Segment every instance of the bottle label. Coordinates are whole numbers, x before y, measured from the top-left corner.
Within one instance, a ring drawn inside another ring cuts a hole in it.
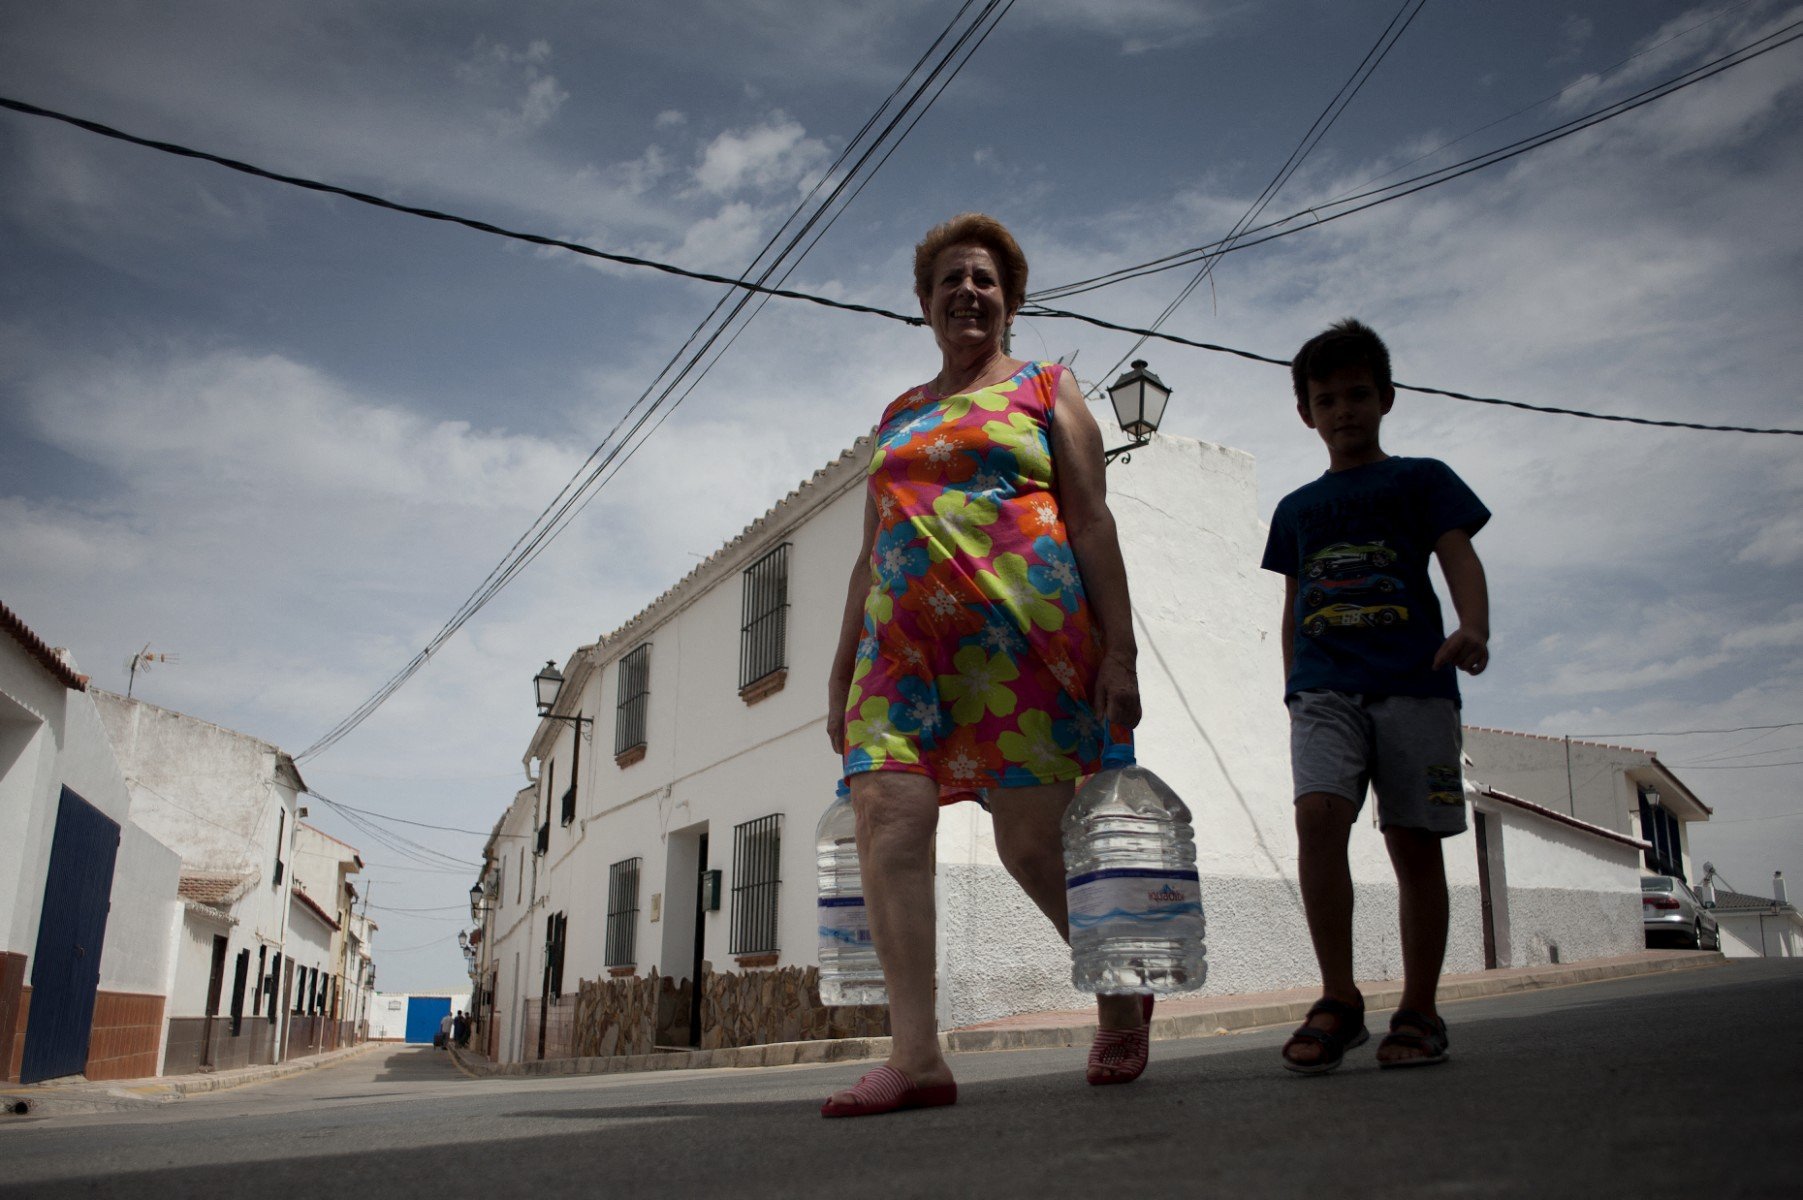
[[[822,945],[835,944],[843,946],[868,947],[872,942],[863,896],[846,897],[822,898],[818,899],[818,934]]]
[[[1199,873],[1195,870],[1174,870],[1167,868],[1109,868],[1085,873],[1067,880],[1068,917],[1071,929],[1103,934],[1142,931],[1203,914],[1199,896]]]

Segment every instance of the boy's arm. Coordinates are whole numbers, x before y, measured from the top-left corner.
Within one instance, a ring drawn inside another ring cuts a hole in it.
[[[1433,668],[1438,669],[1450,664],[1473,675],[1480,674],[1488,664],[1489,608],[1485,572],[1472,544],[1470,535],[1465,529],[1453,529],[1442,535],[1434,546],[1460,626],[1444,642],[1434,657]]]
[[[1292,670],[1295,632],[1295,608],[1298,590],[1298,578],[1293,575],[1285,575],[1285,597],[1280,630],[1284,676],[1284,685],[1287,689],[1289,678]]]

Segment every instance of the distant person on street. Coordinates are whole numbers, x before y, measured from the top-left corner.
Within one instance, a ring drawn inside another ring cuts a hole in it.
[[[1379,445],[1379,427],[1395,399],[1387,347],[1368,326],[1346,319],[1304,344],[1291,365],[1300,419],[1327,443],[1328,472],[1282,499],[1273,517],[1262,566],[1287,578],[1282,627],[1302,898],[1325,992],[1281,1051],[1285,1068],[1304,1074],[1328,1073],[1369,1036],[1352,962],[1353,885],[1348,862],[1349,837],[1369,785],[1376,795],[1378,819],[1398,881],[1404,974],[1403,998],[1376,1053],[1383,1068],[1445,1062],[1449,1039],[1435,1002],[1447,936],[1449,906],[1440,839],[1465,831],[1457,668],[1477,676],[1488,664],[1489,615],[1485,573],[1470,541],[1491,514],[1451,469],[1433,458],[1390,457]],[[1429,558],[1437,556],[1459,624],[1448,637],[1428,572]]]
[[[434,1040],[435,1048],[448,1049],[454,1026],[454,1016],[448,1011],[441,1020],[438,1033]]]
[[[470,1024],[467,1011],[459,1010],[454,1018],[452,1028],[452,1038],[455,1046],[462,1048],[467,1046],[469,1038],[469,1028]]]
[[[1026,294],[1027,262],[1010,232],[992,217],[965,213],[932,229],[915,249],[913,286],[942,358],[936,377],[901,394],[882,414],[869,467],[862,543],[853,567],[828,688],[828,736],[850,782],[869,923],[887,986],[893,1043],[889,1061],[822,1106],[828,1117],[858,1116],[955,1103],[956,1086],[938,1045],[934,1017],[935,925],[932,850],[940,803],[982,796],[992,813],[997,851],[1013,878],[1061,933],[1068,937],[1061,821],[1077,779],[1098,770],[1111,724],[1124,741],[1141,715],[1127,577],[1105,491],[1102,439],[1074,377],[1063,365],[1010,358],[1003,339]],[[1099,1026],[1087,1076],[1091,1083],[1128,1082],[1146,1063],[1149,996],[1098,997]]]

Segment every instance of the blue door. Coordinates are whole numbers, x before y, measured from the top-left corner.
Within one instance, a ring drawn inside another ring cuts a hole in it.
[[[120,831],[117,824],[65,786],[60,796],[32,970],[32,998],[21,1067],[22,1084],[79,1073],[85,1068]]]
[[[406,1043],[417,1043],[430,1044],[438,1032],[443,1018],[450,1013],[451,1001],[449,997],[435,997],[415,996],[409,998],[405,1030]]]

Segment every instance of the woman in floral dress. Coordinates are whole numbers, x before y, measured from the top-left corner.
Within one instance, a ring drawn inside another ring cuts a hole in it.
[[[940,374],[896,399],[883,413],[869,470],[863,542],[852,573],[829,689],[828,734],[851,782],[867,911],[888,988],[893,1048],[887,1063],[826,1102],[823,1115],[852,1117],[955,1102],[956,1088],[937,1042],[933,1008],[935,937],[932,844],[940,802],[982,795],[993,815],[997,849],[1011,876],[1067,937],[1061,820],[1078,779],[1097,770],[1108,727],[1121,736],[1139,721],[1139,704],[1127,579],[1113,519],[1106,504],[1101,436],[1072,375],[1059,364],[1016,361],[1003,348],[1004,335],[1025,296],[1028,266],[1011,234],[994,218],[968,213],[934,228],[915,250],[915,283],[921,309],[943,356]],[[1145,1066],[1146,1014],[1138,997],[1098,997],[1099,1031],[1087,1078],[1093,1083],[1128,1082]]]

